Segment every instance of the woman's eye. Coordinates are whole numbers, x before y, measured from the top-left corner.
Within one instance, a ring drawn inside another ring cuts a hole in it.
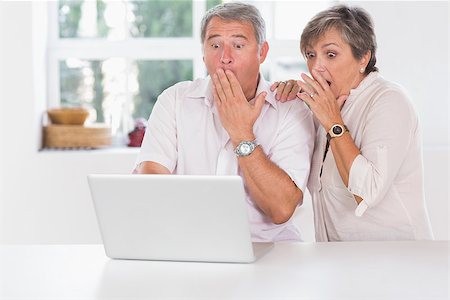
[[[327,55],[329,58],[333,58],[336,57],[336,54],[332,52],[328,52]]]
[[[313,58],[315,56],[314,53],[310,52],[306,52],[306,58],[309,59]]]

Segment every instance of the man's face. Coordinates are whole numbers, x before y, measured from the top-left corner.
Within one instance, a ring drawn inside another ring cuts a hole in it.
[[[203,48],[204,60],[207,70],[210,75],[214,74],[219,67],[225,70],[231,70],[235,75],[240,83],[246,97],[253,97],[256,90],[260,64],[265,60],[268,50],[268,45],[266,42],[259,48],[253,27],[251,23],[226,20],[217,17],[213,17],[207,25]]]

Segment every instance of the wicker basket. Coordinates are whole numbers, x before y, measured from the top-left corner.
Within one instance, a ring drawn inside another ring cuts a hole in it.
[[[52,124],[69,125],[83,125],[89,115],[89,113],[86,109],[82,108],[54,108],[56,109],[51,109],[47,111],[47,113]]]
[[[112,141],[111,132],[111,128],[103,125],[88,126],[72,125],[49,125],[44,128],[44,146],[47,148],[103,148],[111,145]]]

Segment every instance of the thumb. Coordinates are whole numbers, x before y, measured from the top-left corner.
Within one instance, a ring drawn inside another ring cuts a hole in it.
[[[265,97],[267,96],[267,92],[262,92],[256,97],[254,105],[255,108],[259,115],[265,102]]]
[[[342,95],[337,98],[337,103],[339,108],[343,108],[342,107],[347,99],[348,97],[348,95]]]

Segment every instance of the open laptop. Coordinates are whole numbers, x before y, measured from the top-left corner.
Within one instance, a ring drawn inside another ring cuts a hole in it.
[[[106,255],[112,258],[127,259],[220,262],[230,262],[249,263],[266,253],[274,245],[271,243],[252,243],[247,212],[244,188],[241,177],[237,176],[163,175],[132,175],[90,174],[88,179]]]

